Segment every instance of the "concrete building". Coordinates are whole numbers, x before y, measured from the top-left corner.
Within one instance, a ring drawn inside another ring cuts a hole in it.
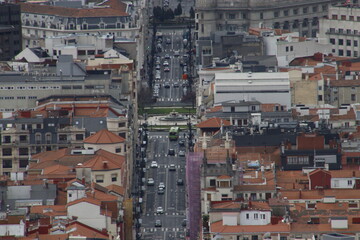
[[[288,66],[296,58],[310,56],[312,56],[316,53],[322,53],[327,54],[331,52],[330,44],[320,44],[316,38],[300,37],[299,32],[294,32],[274,30],[275,29],[250,28],[249,33],[257,35],[262,37],[264,43],[265,49],[265,54],[272,56],[272,55],[276,56],[279,67]]]
[[[138,26],[132,21],[130,12],[131,7],[127,4],[118,0],[107,0],[96,5],[82,6],[82,8],[78,8],[55,6],[41,4],[21,3],[21,11],[23,43],[23,47],[34,47],[43,46],[45,38],[55,36],[75,33],[96,34],[106,35],[111,34],[118,38],[123,38],[134,39],[139,30]]]
[[[262,103],[278,103],[285,106],[290,109],[291,105],[290,86],[289,73],[280,73],[276,72],[270,73],[248,73],[215,73],[214,98],[214,104],[229,101],[258,101]]]
[[[0,60],[3,61],[11,60],[14,56],[20,52],[22,48],[21,41],[22,41],[21,32],[21,24],[20,9],[19,5],[5,3],[3,1],[0,5],[0,15],[2,16],[0,20]]]
[[[292,1],[286,0],[272,1],[250,0],[245,1],[215,0],[198,0],[196,3],[196,33],[198,38],[207,37],[217,31],[245,31],[250,27],[267,27],[300,32],[300,36],[315,37],[318,30],[318,23],[320,18],[327,15],[328,8],[332,3],[339,2],[336,0],[312,0]]]
[[[360,10],[359,6],[351,3],[353,1],[349,1],[349,3],[341,5],[340,4],[335,6],[330,7],[326,18],[320,19],[319,26],[320,26],[319,37],[321,43],[328,44],[332,44],[332,54],[336,56],[355,57],[359,57],[359,52],[360,36],[359,32],[360,26]]]

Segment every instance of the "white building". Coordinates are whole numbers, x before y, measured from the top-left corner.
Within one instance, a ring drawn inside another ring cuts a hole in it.
[[[89,58],[93,57],[97,54],[102,54],[107,51],[113,48],[113,35],[84,34],[71,34],[67,35],[52,36],[45,38],[45,50],[53,59],[57,59],[58,55],[72,55],[74,59],[85,60]]]
[[[287,65],[296,58],[303,57],[312,56],[316,53],[320,52],[321,53],[327,54],[331,52],[331,46],[328,44],[320,44],[316,38],[308,38],[299,36],[299,32],[285,33],[280,35],[276,35],[274,30],[264,31],[263,30],[262,35],[264,40],[265,50],[266,55],[275,55],[278,62],[278,66],[282,67]]]
[[[332,46],[332,54],[336,56],[359,57],[359,51],[360,35],[359,31],[360,27],[360,9],[358,5],[348,4],[346,5],[340,5],[334,6],[329,8],[328,17],[320,19],[319,26],[319,39],[321,43],[328,44],[330,43]]]
[[[289,73],[285,72],[259,73],[248,73],[215,73],[214,100],[215,104],[228,101],[258,101],[262,103],[278,103],[282,105],[286,105],[289,110],[291,106],[291,99],[290,86]]]

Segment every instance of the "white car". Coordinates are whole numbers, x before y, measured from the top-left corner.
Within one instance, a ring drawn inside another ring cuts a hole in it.
[[[155,183],[153,178],[149,178],[147,181],[147,185],[149,186],[153,186],[154,184]]]
[[[168,61],[164,61],[163,66],[169,66],[169,62]]]
[[[165,186],[164,182],[160,182],[159,184],[159,188],[164,188],[165,190]]]
[[[151,164],[151,168],[158,168],[158,165],[156,161],[152,161]]]
[[[156,213],[159,214],[163,214],[164,212],[164,211],[163,207],[159,206],[158,208],[157,206]]]
[[[169,167],[169,171],[176,171],[176,168],[175,164],[170,164]]]

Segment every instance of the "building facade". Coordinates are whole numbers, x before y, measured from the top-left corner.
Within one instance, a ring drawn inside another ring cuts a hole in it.
[[[17,54],[21,51],[22,47],[21,42],[22,37],[21,36],[21,28],[20,7],[14,4],[0,3],[0,13],[2,17],[0,19],[0,60],[2,61],[11,59]]]
[[[350,3],[343,5],[339,5],[330,7],[327,17],[320,20],[320,25],[319,38],[321,42],[327,44],[331,44],[332,48],[332,54],[336,56],[355,57],[359,57],[359,52],[360,34],[358,29],[360,28],[360,9],[357,5]]]
[[[110,1],[105,1],[96,6],[89,6],[86,8],[71,8],[36,4],[22,3],[21,6],[21,14],[23,41],[23,47],[35,47],[43,45],[43,41],[47,37],[70,34],[75,32],[89,34],[99,33],[102,35],[106,35],[110,34],[116,37],[134,39],[136,35],[138,35],[139,28],[131,21],[131,17],[129,13],[130,9],[127,4],[117,0],[108,0]]]
[[[300,32],[300,36],[315,37],[318,30],[318,25],[320,17],[327,16],[329,6],[338,0],[304,0],[292,1],[286,0],[268,1],[254,0],[240,1],[200,0],[196,2],[196,30],[198,38],[207,37],[212,33],[218,31],[233,31],[246,30],[250,27],[267,27],[279,29],[285,29]]]

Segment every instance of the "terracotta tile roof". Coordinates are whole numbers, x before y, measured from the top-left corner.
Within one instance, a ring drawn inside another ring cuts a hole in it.
[[[79,236],[79,235],[88,237],[89,238],[104,239],[108,239],[109,237],[107,234],[100,231],[84,224],[79,222],[73,222],[66,227],[66,229],[69,233],[71,230],[70,236]]]
[[[242,205],[242,203],[241,202],[229,201],[225,201],[223,202],[211,204],[211,209],[237,209],[235,210],[239,211]]]
[[[97,132],[97,133],[88,137],[83,141],[84,143],[97,144],[109,144],[118,143],[122,143],[126,140],[124,138],[115,134],[111,132],[106,129],[104,129]]]
[[[105,156],[99,155],[97,155],[91,159],[78,166],[76,167],[90,168],[94,171],[99,171],[119,169],[123,168],[125,162],[125,158],[124,156],[116,155],[116,157],[110,158]]]
[[[88,197],[84,197],[84,198],[79,199],[68,203],[66,206],[67,207],[78,204],[84,202],[85,202],[95,205],[101,206],[101,201],[97,199]]]
[[[86,194],[88,198],[93,198],[102,202],[106,202],[117,201],[118,199],[118,197],[98,190],[94,190],[93,192],[87,192]]]
[[[354,169],[344,170],[336,170],[330,171],[331,177],[334,178],[354,178],[352,177],[360,178],[360,173],[359,169],[358,169],[352,168]],[[358,152],[356,156],[359,157],[360,155]]]
[[[321,169],[317,169],[315,170],[310,172],[309,175],[310,176],[311,176],[317,173],[322,172],[328,175],[330,175],[332,174],[328,171]]]
[[[303,199],[322,199],[326,196],[333,196],[337,198],[335,199],[357,199],[359,198],[358,189],[326,189],[322,190],[305,190],[301,191],[301,193],[298,191],[285,190],[281,190],[281,197],[288,197],[286,198],[290,200]]]
[[[51,205],[47,206],[46,205],[42,206],[32,206],[30,209],[30,213],[36,214],[40,214],[50,216],[67,216],[66,206],[64,205]]]
[[[355,120],[356,118],[356,116],[354,110],[351,108],[346,114],[340,115],[330,115],[330,119],[328,119],[332,121],[343,120]]]
[[[58,165],[48,166],[50,167],[45,167],[43,170],[43,175],[52,174],[69,174],[69,172],[71,169],[71,167],[57,164]]]
[[[330,86],[335,87],[347,87],[356,86],[360,86],[360,80],[333,80],[335,81],[330,81]]]
[[[218,176],[217,179],[231,179],[231,176],[225,175],[220,175],[222,176]]]
[[[126,4],[118,0],[108,0],[103,4],[103,8],[92,8],[82,9],[61,7],[55,6],[35,4],[24,3],[20,3],[21,8],[21,12],[26,13],[32,13],[44,15],[51,15],[63,17],[81,18],[92,17],[109,17],[128,16],[128,13],[126,13]]]
[[[214,117],[201,122],[198,124],[197,125],[198,128],[220,128],[222,123],[225,126],[229,126],[231,125],[229,121],[220,118]]]
[[[214,106],[214,107],[207,110],[206,112],[208,113],[221,112],[222,110],[222,105],[217,105],[219,106]]]
[[[112,191],[120,195],[124,196],[125,194],[125,188],[121,186],[114,184],[112,184],[106,187],[109,191]]]
[[[321,233],[338,233],[340,229],[332,229],[330,223],[322,224],[309,224],[295,223],[291,223],[291,233],[303,233],[305,232],[314,234]],[[341,233],[350,233],[359,232],[360,230],[360,224],[352,224],[350,220],[348,223],[348,228],[346,229],[341,229]]]
[[[230,234],[231,233],[236,234],[240,233],[248,235],[256,232],[257,233],[268,233],[266,232],[275,233],[290,233],[290,225],[286,223],[272,224],[264,225],[258,226],[260,225],[243,225],[229,226],[225,226],[223,225],[223,221],[219,221],[210,224],[210,231],[213,233],[226,233]]]

